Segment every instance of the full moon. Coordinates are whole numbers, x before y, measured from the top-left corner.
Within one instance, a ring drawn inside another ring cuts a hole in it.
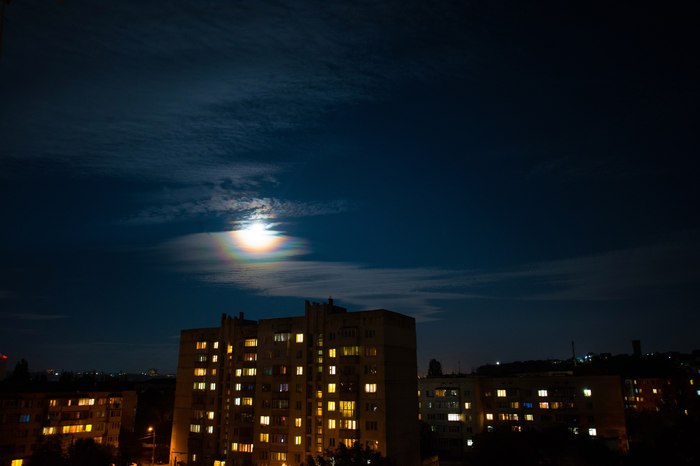
[[[273,231],[268,230],[268,226],[261,223],[254,223],[244,229],[236,231],[236,237],[241,248],[249,252],[269,252],[278,242],[278,238]]]

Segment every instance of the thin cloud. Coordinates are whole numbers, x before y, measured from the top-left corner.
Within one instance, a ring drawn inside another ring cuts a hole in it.
[[[536,263],[510,270],[491,273],[465,270],[441,270],[434,268],[383,268],[348,262],[307,261],[300,258],[274,262],[237,262],[223,257],[216,248],[212,235],[189,235],[163,245],[162,250],[173,256],[180,270],[208,283],[241,287],[265,296],[294,297],[305,298],[332,295],[359,306],[399,309],[423,321],[439,318],[444,301],[466,301],[476,299],[556,301],[600,301],[638,299],[651,292],[700,282],[700,278],[692,272],[700,267],[700,248],[695,240],[659,244],[603,253],[596,255]]]

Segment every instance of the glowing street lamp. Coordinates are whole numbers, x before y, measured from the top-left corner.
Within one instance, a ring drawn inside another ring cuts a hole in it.
[[[155,455],[155,428],[151,426],[148,427],[148,432],[152,433],[151,434],[152,440],[152,450],[151,465],[154,465],[155,463],[154,459]]]

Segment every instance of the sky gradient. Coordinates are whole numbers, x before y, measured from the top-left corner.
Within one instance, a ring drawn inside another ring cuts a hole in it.
[[[631,339],[641,339],[644,352],[699,349],[700,295],[699,91],[699,7],[691,1],[652,8],[634,2],[488,1],[291,2],[19,0],[7,6],[0,69],[0,193],[3,201],[0,237],[0,349],[13,363],[24,356],[32,369],[175,371],[179,329],[218,326],[220,314],[244,312],[251,320],[303,314],[303,300],[334,300],[351,310],[385,308],[417,317],[419,373],[425,373],[429,359],[439,358],[445,371],[467,371],[487,362],[570,357],[572,339],[578,352],[631,352]],[[236,242],[236,233],[258,222],[280,243],[273,253],[252,253]]]

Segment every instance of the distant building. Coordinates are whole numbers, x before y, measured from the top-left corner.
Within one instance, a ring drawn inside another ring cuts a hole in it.
[[[133,432],[137,397],[135,391],[112,392],[108,391],[65,392],[59,391],[30,391],[28,392],[0,392],[0,466],[20,466],[28,460],[41,442],[50,437],[59,437],[65,450],[74,441],[80,439],[92,439],[97,443],[119,447],[119,431],[122,426]]]
[[[530,375],[507,377],[461,376],[423,378],[419,380],[420,419],[426,423],[436,439],[441,458],[460,459],[474,443],[476,434],[492,432],[501,429],[515,432],[542,431],[554,428],[567,429],[574,434],[590,436],[605,442],[612,448],[625,452],[628,447],[623,404],[619,376]]]
[[[269,319],[257,321],[245,320],[242,313],[238,317],[222,316],[220,327],[185,330],[181,333],[170,462],[192,465],[243,465],[274,466],[306,464],[307,458],[322,455],[326,449],[335,449],[342,443],[350,447],[356,442],[394,460],[397,465],[412,466],[420,463],[417,414],[416,347],[415,319],[385,310],[351,312],[329,303],[305,303],[305,316]]]

